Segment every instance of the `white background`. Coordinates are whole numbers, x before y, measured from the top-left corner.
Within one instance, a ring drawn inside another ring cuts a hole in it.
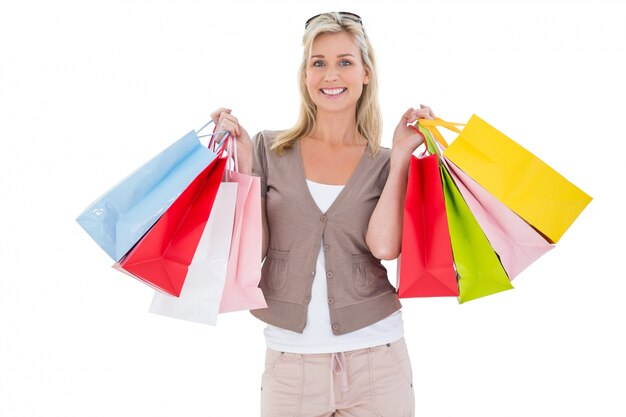
[[[217,106],[229,106],[252,135],[258,130],[287,128],[296,120],[298,105],[296,74],[301,57],[301,36],[306,18],[323,11],[346,10],[360,14],[378,55],[386,146],[397,121],[407,107],[427,103],[444,119],[463,122],[474,112],[547,162],[594,199],[554,249],[513,281],[517,289],[460,305],[453,299],[403,299],[406,336],[413,363],[418,416],[625,416],[626,367],[624,333],[626,277],[623,268],[625,226],[621,203],[624,159],[617,147],[623,144],[626,40],[625,9],[612,2],[496,1],[392,1],[240,2],[118,0],[34,2],[1,0],[0,13],[0,416],[257,416],[264,354],[263,324],[244,311],[221,316],[216,328],[184,322],[147,313],[153,290],[110,268],[111,261],[73,220],[92,200],[189,130],[199,128]],[[389,262],[390,277],[395,284],[395,262]]]

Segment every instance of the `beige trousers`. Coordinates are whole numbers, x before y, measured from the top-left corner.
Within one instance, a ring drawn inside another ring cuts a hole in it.
[[[415,404],[412,382],[412,369],[404,337],[394,343],[346,352],[327,354],[300,354],[279,352],[267,349],[261,392],[261,417],[413,417]]]

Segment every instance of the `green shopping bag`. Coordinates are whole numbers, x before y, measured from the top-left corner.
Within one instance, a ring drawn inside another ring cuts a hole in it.
[[[514,289],[498,257],[456,186],[441,157],[440,158],[440,169],[443,186],[445,202],[454,260],[458,276],[459,294],[459,302],[461,303],[507,290]],[[420,131],[424,134],[429,147],[435,149],[440,156],[440,151],[429,131],[420,127]]]

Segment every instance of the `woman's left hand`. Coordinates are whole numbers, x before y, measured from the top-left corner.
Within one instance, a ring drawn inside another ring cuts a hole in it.
[[[408,125],[415,123],[414,122],[419,119],[435,119],[435,115],[430,107],[422,105],[421,104],[419,109],[409,108],[403,115],[394,132],[393,141],[392,155],[395,154],[399,157],[404,160],[410,159],[410,155],[422,144],[424,140],[421,134],[415,131],[413,127]]]

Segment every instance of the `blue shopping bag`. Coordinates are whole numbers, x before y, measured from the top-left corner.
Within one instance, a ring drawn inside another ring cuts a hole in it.
[[[212,122],[209,122],[196,132],[192,130],[128,176],[89,205],[76,219],[80,225],[107,254],[117,262],[134,246],[200,173],[217,157],[216,153],[200,143],[198,133]]]

